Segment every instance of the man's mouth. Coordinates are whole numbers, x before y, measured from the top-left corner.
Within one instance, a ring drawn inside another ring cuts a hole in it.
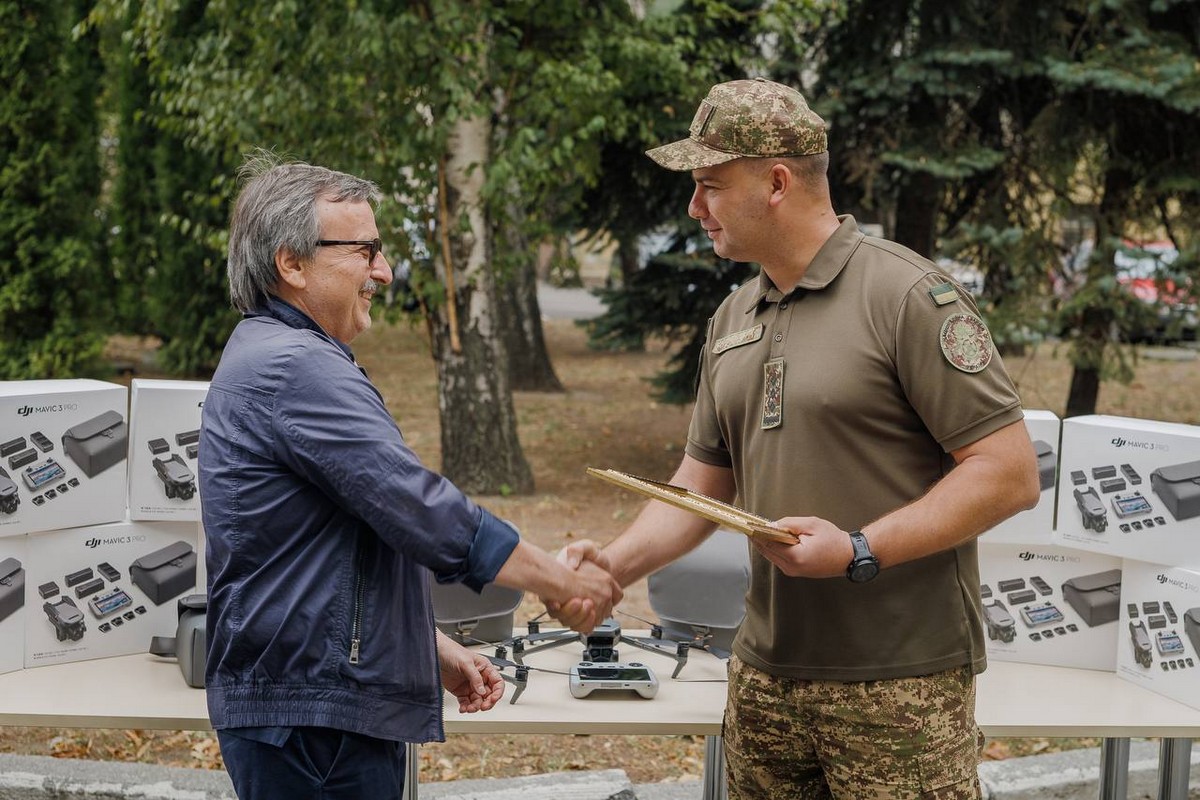
[[[359,296],[370,302],[378,290],[379,286],[378,283],[372,280],[368,280],[360,289]]]

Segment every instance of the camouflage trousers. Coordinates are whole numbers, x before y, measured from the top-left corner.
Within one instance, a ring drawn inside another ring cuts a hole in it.
[[[844,682],[774,677],[747,665],[734,656],[729,661],[729,697],[723,721],[729,800],[800,800],[837,798],[848,800],[975,800],[982,797],[976,768],[984,740],[974,720],[975,680],[968,666],[926,676],[863,682]]]

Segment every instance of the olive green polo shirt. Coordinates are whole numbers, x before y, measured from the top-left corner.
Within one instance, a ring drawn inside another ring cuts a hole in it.
[[[931,262],[896,244],[862,234],[848,215],[812,261],[798,287],[784,297],[764,274],[730,294],[711,320],[686,452],[702,462],[733,469],[740,505],[769,519],[808,514],[826,519],[846,530],[855,530],[922,495],[955,465],[949,453],[1023,418],[1019,397],[979,319],[974,301]],[[977,672],[986,666],[975,541],[884,570],[871,582],[856,585],[844,577],[825,579],[788,578],[751,548],[752,574],[745,619],[733,648],[746,663],[772,674],[799,678],[856,681],[919,675],[968,664]]]

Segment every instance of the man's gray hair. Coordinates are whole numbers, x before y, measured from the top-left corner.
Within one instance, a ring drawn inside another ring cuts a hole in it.
[[[267,298],[275,293],[279,277],[275,262],[276,253],[283,248],[305,261],[312,259],[321,232],[316,209],[318,199],[333,202],[378,202],[381,196],[378,186],[371,181],[302,162],[286,162],[275,154],[260,150],[251,154],[239,172],[239,177],[246,182],[237,199],[230,221],[227,270],[232,305],[240,311],[247,312],[265,305]]]

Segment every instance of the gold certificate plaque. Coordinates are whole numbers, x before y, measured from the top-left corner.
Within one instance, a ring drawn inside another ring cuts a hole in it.
[[[615,470],[587,467],[589,474],[627,489],[684,510],[749,536],[787,544],[796,544],[799,538],[790,531],[772,525],[770,521],[726,503],[675,485],[635,476]]]

